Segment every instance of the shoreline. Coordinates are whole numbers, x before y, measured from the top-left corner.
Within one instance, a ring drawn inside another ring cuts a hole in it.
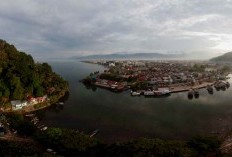
[[[34,112],[40,110],[47,108],[58,102],[59,102],[59,100],[65,96],[69,91],[66,91],[66,92],[57,98],[57,101],[53,101],[51,104],[50,101],[42,103],[40,103],[33,105],[29,106],[25,106],[24,108],[17,110],[12,110],[12,109],[9,111],[10,110],[2,111],[2,113],[17,113],[26,114]],[[42,105],[41,107],[35,108],[35,105]]]
[[[202,84],[190,86],[183,86],[173,87],[169,87],[170,89],[170,93],[174,93],[183,92],[189,91],[191,89],[198,89],[205,88],[209,85],[210,86],[214,85],[216,81],[212,82],[203,82]]]

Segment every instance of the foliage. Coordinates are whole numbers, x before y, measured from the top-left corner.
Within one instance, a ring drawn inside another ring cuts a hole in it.
[[[10,113],[6,115],[6,117],[8,121],[10,124],[10,128],[16,130],[17,130],[18,134],[20,135],[29,136],[33,134],[36,130],[35,126],[28,120],[24,118],[22,114],[14,113]]]
[[[220,69],[222,73],[230,72],[231,71],[231,67],[227,65],[225,65]]]
[[[205,68],[205,66],[204,65],[194,64],[195,65],[191,68],[193,69],[190,69],[190,71],[197,72],[204,72]]]
[[[104,79],[108,80],[117,81],[118,82],[122,80],[122,79],[119,75],[110,73],[103,73],[100,75],[100,79]]]
[[[202,155],[204,155],[208,153],[209,152],[219,152],[219,150],[220,144],[221,144],[219,139],[217,138],[219,137],[213,136],[205,136],[199,135],[195,137],[190,140],[189,139],[188,145],[196,151],[199,156]]]
[[[97,146],[98,142],[97,140],[86,135],[75,131],[76,130],[68,129],[53,128],[49,128],[45,131],[38,131],[35,135],[35,137],[39,142],[48,147],[50,147],[62,154],[67,155],[71,155],[79,154],[84,152],[88,152],[90,150],[94,147]]]
[[[14,46],[9,44],[2,40],[0,40],[0,100],[3,105],[3,99],[25,99],[25,97],[29,95],[36,97],[46,95],[44,94],[56,95],[68,90],[68,83],[61,78],[60,76],[53,72],[51,67],[49,64],[45,63],[40,64],[35,62],[31,56],[23,52],[19,52]],[[49,90],[53,88],[50,92]]]
[[[6,115],[6,117],[9,123],[11,128],[15,129],[18,128],[21,123],[23,123],[24,119],[23,115],[22,114],[14,113],[10,113]]]
[[[50,128],[46,131],[42,132],[37,132],[36,138],[39,142],[56,150],[61,154],[67,156],[99,156],[106,157],[110,156],[115,157],[145,157],[143,156],[150,157],[193,157],[206,156],[215,157],[220,155],[219,148],[220,144],[219,140],[215,137],[211,136],[198,136],[191,139],[187,141],[164,140],[158,139],[151,139],[141,138],[133,141],[125,142],[117,142],[110,144],[102,143],[88,136],[70,129]]]
[[[148,83],[145,81],[139,81],[141,82],[136,82],[136,83],[131,85],[131,89],[134,90],[143,90],[148,88]]]
[[[23,142],[11,141],[0,140],[0,155],[1,157],[8,156],[43,156],[44,154],[45,153],[40,150],[34,145],[30,143]]]

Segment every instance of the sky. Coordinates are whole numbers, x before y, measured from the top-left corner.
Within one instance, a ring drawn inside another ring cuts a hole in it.
[[[169,53],[186,53],[191,57],[200,59],[213,57],[232,50],[232,0],[67,0],[63,1],[51,0],[0,0],[0,38],[16,46],[19,50],[27,52],[36,58],[48,58],[81,56],[93,54],[128,53],[148,53],[156,52],[168,54]]]

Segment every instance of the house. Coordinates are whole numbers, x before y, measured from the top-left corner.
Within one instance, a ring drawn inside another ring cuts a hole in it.
[[[149,82],[151,85],[152,83],[152,85],[157,83],[156,78],[151,78]]]
[[[109,63],[109,67],[115,67],[115,63]]]
[[[16,100],[12,100],[14,101],[11,101],[12,109],[14,110],[23,109],[21,108],[28,105],[27,102],[27,101]]]
[[[27,99],[29,104],[32,105],[44,102],[45,101],[48,99],[47,95],[46,95],[42,97],[37,97],[35,98],[31,96],[30,95]]]

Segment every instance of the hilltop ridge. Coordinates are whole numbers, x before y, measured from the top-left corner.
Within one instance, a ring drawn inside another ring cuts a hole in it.
[[[27,53],[18,51],[14,45],[12,45],[1,39],[0,40],[0,105],[1,105],[12,100],[22,100],[29,96],[33,96],[37,97],[45,95],[45,94],[51,97],[61,95],[68,90],[68,83],[62,78],[57,74],[53,72],[51,66],[47,63],[36,63],[31,55],[25,54]]]
[[[90,55],[78,57],[75,58],[80,59],[172,59],[181,58],[186,54],[178,53],[167,54],[157,53],[129,53],[131,54],[125,53],[114,53],[112,54],[102,54]]]
[[[211,60],[210,58],[210,61],[223,62],[232,62],[232,52],[228,52],[220,56],[212,58]]]

